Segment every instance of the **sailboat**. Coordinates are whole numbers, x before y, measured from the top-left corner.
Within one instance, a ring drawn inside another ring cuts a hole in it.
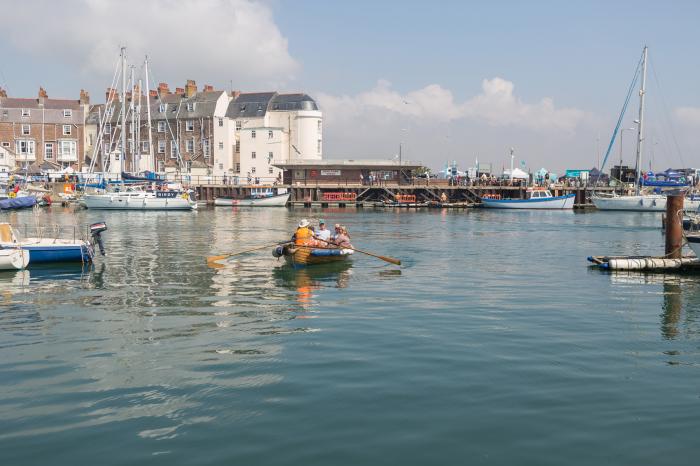
[[[646,87],[646,79],[648,52],[648,47],[644,46],[641,61],[641,83],[639,91],[639,111],[637,123],[636,173],[634,187],[634,194],[629,195],[613,193],[593,193],[591,200],[598,210],[604,210],[655,212],[664,212],[666,208],[666,195],[659,193],[647,193],[643,192],[641,167],[642,163],[641,159],[644,140],[644,118]],[[613,144],[633,88],[630,86],[627,98],[605,158],[607,159]],[[700,207],[700,200],[687,198],[685,203],[686,209],[693,210]],[[639,64],[633,82],[635,82],[639,71]]]
[[[83,196],[82,204],[89,209],[130,210],[197,210],[197,204],[192,191],[186,191],[182,189],[164,189],[164,180],[144,178],[142,186],[131,184],[127,185],[124,181],[112,185],[96,193],[87,193]],[[133,96],[127,111],[126,47],[122,47],[120,55],[122,80],[121,101],[121,110],[119,120],[121,128],[119,154],[118,160],[110,156],[110,164],[119,162],[118,173],[122,173],[122,178],[126,181],[133,181],[134,176],[126,177],[123,174],[127,143],[127,113],[131,113],[131,137],[132,147],[137,148],[141,146],[135,138],[139,131],[134,128],[140,127],[136,119],[136,114],[140,114],[140,105],[135,109]],[[147,165],[153,164],[152,150],[150,108],[150,102],[147,102],[149,139],[149,153],[146,161]],[[146,94],[149,95],[148,60],[145,64],[146,76]],[[98,140],[103,133],[107,118],[101,122]],[[132,67],[131,80],[132,88],[135,82]],[[94,154],[92,164],[98,159]],[[102,146],[98,143],[96,151]],[[156,184],[162,189],[155,189]],[[136,159],[132,163],[136,167]]]

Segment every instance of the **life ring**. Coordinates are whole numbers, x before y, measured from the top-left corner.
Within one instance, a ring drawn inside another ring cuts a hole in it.
[[[183,199],[189,199],[189,195],[187,193],[183,193],[182,196]]]

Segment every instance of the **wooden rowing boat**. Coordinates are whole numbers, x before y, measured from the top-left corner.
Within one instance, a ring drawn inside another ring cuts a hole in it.
[[[273,256],[278,257],[284,257],[286,262],[295,267],[302,267],[312,265],[323,264],[347,261],[354,251],[351,249],[314,247],[294,245],[288,245],[284,246],[279,246],[273,250]]]

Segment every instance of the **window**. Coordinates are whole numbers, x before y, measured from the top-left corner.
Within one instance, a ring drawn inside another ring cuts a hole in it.
[[[323,140],[319,139],[317,141],[317,153],[320,154],[321,154],[322,148],[322,141]]]
[[[29,117],[30,115],[30,109],[24,108],[22,108],[21,111],[21,116],[24,117]]]
[[[109,107],[106,112],[107,116],[113,116],[114,112],[114,107]]]
[[[204,157],[209,157],[210,155],[210,142],[208,139],[204,139],[203,141],[202,139],[202,146]]]
[[[35,155],[35,141],[31,140],[16,140],[16,153],[22,155],[28,155],[32,156]]]
[[[10,147],[10,142],[2,142],[2,147]]]
[[[133,140],[129,140],[128,143],[128,153],[134,153],[134,144]]]
[[[223,127],[223,118],[218,118],[218,125],[219,127]]]
[[[242,122],[237,120],[236,122],[236,126],[235,127],[237,131],[240,131],[242,127]]]
[[[103,154],[108,154],[109,152],[109,143],[105,142],[102,147]]]
[[[71,135],[71,125],[63,125],[63,135]]]
[[[218,165],[220,170],[223,170],[223,163],[219,163],[219,165]]]
[[[142,141],[142,151],[145,153],[149,152],[150,148],[149,145],[149,141]]]
[[[256,167],[252,167],[251,169],[251,173],[255,174],[256,172]]]
[[[270,162],[272,161],[274,156],[273,152],[268,152],[268,163],[272,163]]]
[[[77,146],[76,141],[64,140],[59,141],[59,156],[66,158],[68,157],[73,158],[77,157],[77,152],[76,148]]]
[[[254,150],[251,154],[251,159],[256,159],[256,153]]]
[[[162,140],[159,140],[158,143],[158,153],[160,154],[164,154],[166,149],[166,141]]]
[[[195,103],[187,103],[187,111],[190,112],[194,111],[195,105]]]
[[[165,133],[166,131],[166,122],[164,121],[158,121],[157,128],[157,132],[161,133]]]
[[[30,125],[26,124],[23,124],[21,127],[21,134],[24,135],[30,135]]]
[[[235,166],[235,172],[240,173],[240,163],[236,163]]]
[[[224,147],[223,142],[220,141],[218,144],[218,148],[221,150],[223,150]]]
[[[9,111],[7,109],[3,109],[2,114],[3,117],[8,117]]]
[[[173,159],[177,158],[178,148],[178,144],[176,140],[172,140],[174,141],[171,141],[171,145],[170,158],[174,158]]]
[[[194,131],[194,120],[186,120],[185,125],[185,130],[189,132]]]
[[[273,168],[271,165],[268,169],[268,173],[271,174],[273,174]]]
[[[268,130],[268,139],[273,139],[274,135],[274,131],[272,130]]]
[[[167,104],[160,104],[159,107],[159,112],[161,113],[165,113],[167,110]]]
[[[164,171],[165,163],[164,161],[160,160],[158,162],[158,170],[159,172],[163,172]]]
[[[238,140],[237,139],[235,147],[235,151],[236,153],[240,153],[240,141]]]
[[[254,139],[256,138],[256,130],[251,130],[251,138]]]
[[[110,123],[106,123],[104,128],[105,134],[111,134],[112,130],[112,127]]]
[[[317,125],[317,129],[319,133],[322,131],[322,121],[320,120],[318,120]]]
[[[72,110],[70,109],[64,109],[63,112],[63,116],[67,118],[72,117]]]
[[[186,152],[189,153],[194,153],[195,142],[193,137],[192,139],[188,139],[186,142]]]
[[[53,158],[53,144],[51,143],[46,143],[45,146],[44,154],[44,158],[47,160],[52,160]]]

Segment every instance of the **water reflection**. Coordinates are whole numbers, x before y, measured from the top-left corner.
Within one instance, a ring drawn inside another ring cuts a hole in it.
[[[349,284],[352,273],[352,263],[348,261],[343,262],[333,263],[319,265],[298,269],[285,265],[273,269],[273,275],[277,284],[284,288],[295,291],[295,300],[301,310],[310,311],[314,309],[316,303],[314,299],[316,291],[326,287],[346,288]]]

